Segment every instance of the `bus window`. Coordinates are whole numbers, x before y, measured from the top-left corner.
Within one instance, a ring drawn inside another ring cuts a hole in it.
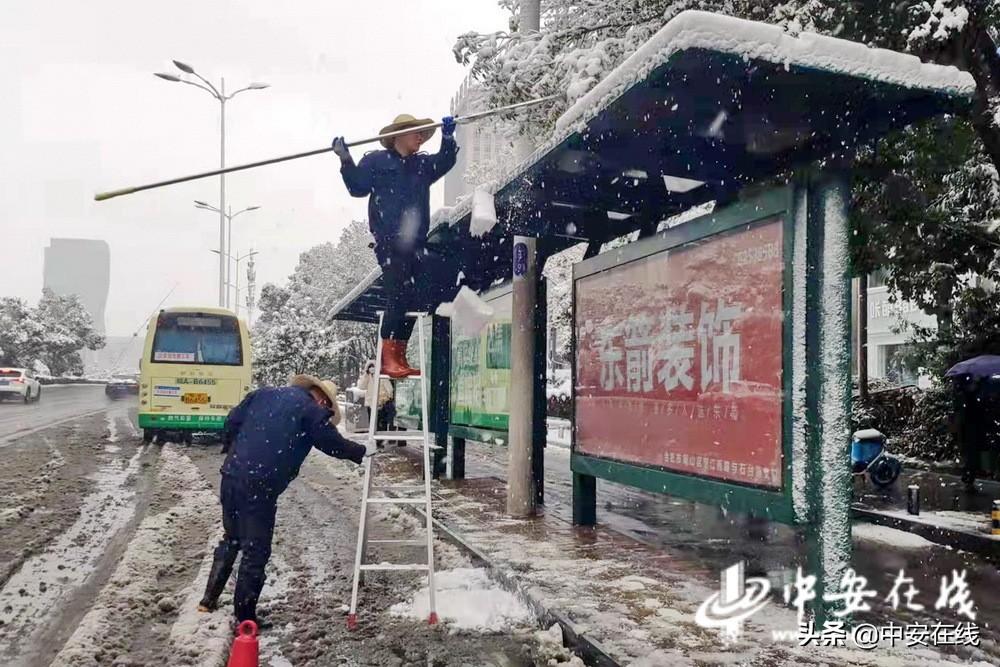
[[[164,313],[158,318],[152,349],[152,363],[165,363],[223,365],[242,365],[242,351],[241,338],[237,319],[233,316]]]

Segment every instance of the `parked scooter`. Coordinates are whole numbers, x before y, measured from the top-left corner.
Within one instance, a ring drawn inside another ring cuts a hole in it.
[[[902,464],[900,460],[886,452],[886,436],[876,429],[864,429],[854,432],[851,449],[851,456],[852,474],[861,476],[867,473],[874,484],[881,489],[893,484],[899,476],[902,470]]]

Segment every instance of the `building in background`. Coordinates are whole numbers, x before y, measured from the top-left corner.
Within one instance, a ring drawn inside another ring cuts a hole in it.
[[[101,333],[105,333],[105,313],[110,283],[110,252],[108,244],[104,240],[52,238],[44,253],[43,287],[48,288],[58,295],[77,295],[93,319],[96,330]]]
[[[100,333],[106,333],[105,313],[110,285],[110,248],[104,240],[52,238],[49,246],[44,249],[43,286],[62,296],[76,295],[93,319],[95,329]],[[96,351],[82,350],[81,354],[87,374],[101,371],[99,356]]]
[[[446,175],[444,181],[444,206],[455,206],[458,199],[471,194],[478,183],[493,180],[512,160],[512,149],[492,121],[485,121],[459,125],[456,129],[456,140],[460,149],[455,166]],[[462,84],[451,101],[450,112],[454,117],[485,110],[485,93],[469,76]]]
[[[920,380],[917,373],[907,367],[903,362],[903,356],[912,340],[913,332],[912,325],[936,329],[936,318],[925,313],[914,303],[898,299],[893,303],[890,299],[891,294],[885,282],[885,271],[878,270],[869,275],[867,294],[868,326],[867,355],[868,371],[870,379],[883,379],[897,385],[918,384]]]

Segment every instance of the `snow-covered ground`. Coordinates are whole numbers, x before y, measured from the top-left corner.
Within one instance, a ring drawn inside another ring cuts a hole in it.
[[[539,604],[568,613],[577,631],[585,632],[625,665],[705,664],[947,664],[957,658],[924,651],[811,651],[772,641],[772,631],[794,627],[794,612],[776,603],[747,623],[739,645],[722,647],[715,631],[698,627],[693,618],[698,605],[718,587],[715,569],[634,543],[623,553],[603,551],[599,540],[566,530],[549,533],[538,523],[510,519],[492,505],[434,482],[437,515],[459,530],[505,574],[501,582],[490,577],[495,573],[446,540],[435,540],[436,598],[441,624],[428,628],[426,579],[414,573],[371,573],[361,591],[358,631],[347,631],[344,614],[350,599],[361,478],[358,466],[313,452],[280,502],[273,552],[259,613],[272,624],[261,637],[261,666],[314,665],[583,666],[564,646],[560,628],[539,626]],[[4,450],[6,464],[0,471],[0,493],[10,500],[0,518],[0,664],[79,666],[164,664],[190,666],[223,665],[231,640],[231,589],[222,596],[222,609],[209,615],[195,612],[219,533],[218,470],[221,458],[216,446],[143,445],[123,403],[108,403],[110,412],[85,416],[14,439]],[[855,529],[855,541],[899,555],[886,563],[955,552],[893,529],[865,525]],[[372,508],[371,539],[397,539],[421,536],[422,522],[399,507]],[[372,544],[371,561],[419,562],[421,549]],[[393,448],[377,457],[382,483],[413,480],[394,477],[410,463]],[[568,449],[552,446],[546,459],[558,468],[568,468]],[[550,439],[556,444],[568,437],[568,421],[550,420]],[[566,491],[555,477],[547,490],[554,500]],[[995,613],[986,597],[982,613]],[[650,528],[635,518],[635,531]],[[558,516],[556,501],[547,510]]]
[[[0,493],[10,500],[0,518],[0,661],[4,666],[119,667],[157,664],[188,667],[223,666],[232,640],[231,581],[219,611],[209,614],[196,612],[220,530],[220,515],[216,493],[221,458],[217,446],[144,445],[124,403],[108,403],[108,412],[86,416],[12,440],[4,450],[7,465],[0,472]],[[268,667],[343,665],[408,665],[524,667],[535,664],[583,665],[539,628],[536,619],[520,599],[499,588],[458,549],[447,542],[435,541],[439,626],[426,626],[427,581],[412,573],[370,574],[361,593],[359,631],[347,631],[344,611],[350,597],[361,480],[357,466],[314,452],[279,503],[277,527],[259,614],[274,625],[261,634],[261,665]],[[373,509],[372,535],[398,538],[421,531],[422,524],[396,506]],[[371,551],[373,560],[406,561],[415,555],[385,547]]]

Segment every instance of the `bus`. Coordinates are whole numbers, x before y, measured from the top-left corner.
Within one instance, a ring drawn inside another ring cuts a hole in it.
[[[204,307],[195,308],[180,307],[161,310],[148,326],[140,367],[138,424],[143,431],[144,442],[163,441],[170,435],[189,442],[195,432],[221,431],[227,414],[249,392],[251,383],[251,352],[248,329],[244,321],[227,309]]]

